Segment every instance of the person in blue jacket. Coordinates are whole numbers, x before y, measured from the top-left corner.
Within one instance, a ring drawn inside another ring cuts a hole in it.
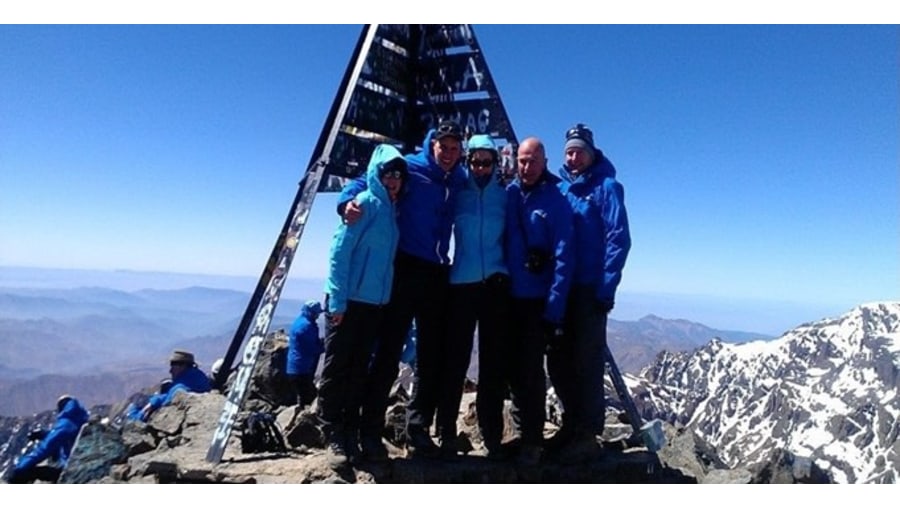
[[[395,255],[400,236],[397,220],[397,201],[408,176],[407,163],[398,150],[391,145],[381,144],[374,150],[366,170],[367,189],[356,196],[356,201],[362,212],[358,220],[351,223],[343,221],[335,233],[330,254],[329,275],[326,285],[326,303],[329,320],[325,344],[325,355],[319,390],[318,414],[331,458],[332,465],[343,465],[349,458],[354,459],[361,454],[368,459],[383,460],[388,458],[379,432],[377,445],[367,444],[360,449],[360,415],[365,389],[372,382],[367,374],[386,305],[391,298]]]
[[[148,403],[153,403],[153,398],[159,398],[159,404],[165,398],[172,385],[172,378],[166,378],[161,381],[156,393],[139,399],[146,399],[146,401],[136,401],[129,404],[125,413],[125,417],[127,420],[138,421],[142,421],[143,413],[143,409]],[[210,382],[212,382],[214,375],[210,375]]]
[[[17,461],[9,479],[9,483],[29,483],[39,480],[47,482],[56,482],[67,463],[80,429],[89,420],[89,413],[78,400],[69,395],[62,395],[57,402],[57,415],[55,424],[49,432],[38,432],[33,436],[41,438],[40,443],[30,452]],[[56,465],[39,465],[47,458],[54,460]]]
[[[311,300],[302,305],[300,314],[294,321],[289,331],[288,350],[286,361],[286,373],[297,398],[297,402],[301,409],[311,404],[317,396],[317,390],[315,384],[315,375],[319,361],[324,349],[317,322],[318,317],[323,312],[322,305],[317,301]]]
[[[198,393],[210,392],[211,386],[208,376],[197,366],[193,353],[181,350],[175,350],[169,358],[170,366],[169,372],[173,383],[165,394],[151,396],[148,402],[141,411],[140,420],[147,421],[154,411],[171,403],[176,393],[182,391]]]
[[[518,170],[516,179],[507,187],[506,242],[507,264],[511,279],[512,309],[509,350],[512,361],[511,387],[514,409],[513,415],[520,432],[519,464],[531,466],[539,463],[542,452],[546,389],[544,369],[544,354],[548,344],[560,339],[563,329],[565,308],[573,272],[573,258],[571,244],[573,229],[573,214],[568,202],[557,187],[559,179],[548,171],[544,147],[540,140],[532,137],[522,141],[517,153]]]
[[[396,258],[392,293],[381,330],[362,411],[361,444],[379,455],[387,455],[381,440],[390,390],[398,374],[401,351],[413,319],[417,326],[417,352],[414,395],[408,406],[407,451],[410,455],[435,456],[440,451],[427,432],[433,421],[440,393],[440,364],[444,359],[441,345],[445,340],[450,259],[449,254],[456,194],[462,187],[465,177],[461,164],[463,133],[458,124],[452,121],[442,121],[438,127],[427,132],[420,153],[405,156],[409,169],[408,187],[398,202],[398,222],[400,236]],[[357,179],[344,189],[337,209],[347,221],[353,221],[356,206],[349,203],[361,186]]]
[[[467,167],[465,183],[457,195],[454,210],[454,258],[450,273],[448,332],[442,346],[440,393],[436,418],[440,432],[442,457],[456,456],[457,421],[466,373],[469,367],[476,324],[478,328],[478,390],[476,405],[479,424],[488,457],[501,458],[501,439],[503,432],[503,405],[508,388],[507,362],[510,351],[508,339],[510,281],[504,253],[504,234],[506,227],[507,192],[498,175],[500,156],[490,135],[474,135],[467,142]]]
[[[574,214],[574,264],[573,283],[566,312],[564,338],[548,349],[547,367],[550,377],[563,408],[562,427],[548,444],[548,450],[556,453],[559,461],[566,463],[582,462],[594,455],[597,449],[596,436],[603,433],[605,413],[604,379],[607,315],[613,309],[616,292],[631,245],[631,241],[622,185],[615,179],[616,171],[613,165],[595,145],[592,131],[582,124],[577,124],[566,133],[565,163],[560,171],[559,189],[567,197]]]

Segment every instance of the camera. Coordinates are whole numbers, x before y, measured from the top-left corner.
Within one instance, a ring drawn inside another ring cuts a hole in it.
[[[533,248],[528,250],[525,262],[525,268],[530,272],[535,274],[543,272],[548,265],[551,257],[549,253],[543,250]]]

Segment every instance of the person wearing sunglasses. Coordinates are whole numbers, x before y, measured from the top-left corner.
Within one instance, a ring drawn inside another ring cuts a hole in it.
[[[440,363],[444,361],[440,348],[446,328],[450,260],[449,251],[453,220],[453,206],[456,194],[462,187],[465,177],[461,164],[463,133],[457,122],[444,121],[427,133],[419,153],[405,155],[409,170],[408,186],[398,202],[398,222],[400,236],[394,271],[393,290],[370,369],[371,373],[363,406],[361,436],[363,447],[383,446],[381,440],[391,387],[397,377],[402,348],[414,319],[417,329],[416,390],[408,406],[407,451],[409,455],[436,456],[440,450],[427,432],[433,422],[439,391]],[[338,211],[349,224],[355,219],[357,204],[350,204],[353,197],[363,187],[357,178],[347,185],[339,198]]]
[[[139,414],[139,419],[146,422],[154,412],[163,406],[171,404],[176,393],[180,391],[199,393],[205,393],[211,391],[211,386],[208,375],[199,368],[192,353],[181,350],[174,350],[169,360],[170,366],[169,371],[172,383],[165,395],[151,397]]]
[[[615,295],[631,245],[631,241],[622,185],[617,180],[614,166],[595,145],[592,130],[580,123],[567,130],[564,155],[566,160],[560,171],[559,189],[567,198],[575,216],[574,242],[575,262],[573,282],[566,312],[564,337],[548,349],[547,362],[549,376],[563,408],[562,425],[559,431],[547,444],[546,449],[564,464],[588,461],[597,451],[596,436],[603,433],[605,414],[604,380],[607,315],[614,307]]]
[[[506,366],[509,354],[506,329],[509,324],[509,276],[505,261],[503,242],[507,199],[505,187],[499,179],[499,153],[490,135],[474,135],[467,142],[467,165],[465,184],[457,195],[454,207],[454,258],[450,273],[448,331],[439,347],[444,360],[438,364],[440,390],[437,403],[436,420],[441,440],[440,453],[443,458],[456,457],[457,421],[464,384],[470,361],[476,325],[479,337],[478,393],[476,403],[479,424],[487,456],[492,459],[502,459],[501,439],[503,432],[503,405],[507,389]]]
[[[366,171],[367,189],[355,197],[362,212],[358,220],[350,224],[343,220],[336,230],[331,247],[328,278],[325,289],[325,298],[328,317],[323,368],[319,385],[317,413],[324,435],[331,465],[339,466],[359,458],[380,461],[388,457],[379,435],[361,444],[360,435],[360,416],[365,387],[369,382],[368,367],[385,312],[385,306],[391,299],[395,256],[400,234],[397,222],[397,202],[408,175],[407,163],[396,148],[386,143],[375,147]]]

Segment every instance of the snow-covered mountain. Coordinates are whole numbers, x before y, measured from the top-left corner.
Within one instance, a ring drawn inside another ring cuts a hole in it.
[[[641,402],[652,404],[657,414],[674,423],[688,427],[700,438],[715,447],[720,458],[731,467],[753,467],[765,462],[774,452],[785,451],[809,457],[839,483],[897,483],[900,477],[900,302],[864,304],[839,317],[802,325],[775,340],[734,345],[715,340],[689,353],[661,353],[656,362],[641,374],[648,384],[639,388]]]

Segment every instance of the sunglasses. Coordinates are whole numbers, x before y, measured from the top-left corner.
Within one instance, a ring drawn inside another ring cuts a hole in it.
[[[577,124],[566,132],[566,141],[575,138],[581,139],[593,146],[593,136],[592,132],[588,127],[583,124]]]
[[[395,158],[382,165],[379,172],[380,177],[386,177],[392,179],[402,179],[405,177],[407,170],[407,165],[404,159],[400,158]]]
[[[405,172],[397,170],[391,171],[381,171],[381,178],[396,179],[403,179]]]
[[[495,164],[493,159],[470,159],[469,165],[474,168],[486,168],[491,167]]]

